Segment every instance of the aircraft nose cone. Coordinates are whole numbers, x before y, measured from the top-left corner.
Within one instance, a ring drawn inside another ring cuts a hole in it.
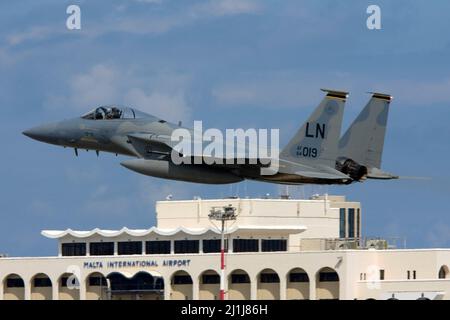
[[[23,131],[22,133],[26,136],[35,140],[41,141],[44,142],[51,143],[54,141],[53,134],[53,130],[48,126],[38,126],[40,127],[36,127]]]

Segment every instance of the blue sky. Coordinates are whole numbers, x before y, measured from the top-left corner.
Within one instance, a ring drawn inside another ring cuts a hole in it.
[[[56,244],[40,235],[41,229],[147,227],[154,224],[154,202],[172,193],[175,199],[203,197],[279,195],[281,189],[276,185],[248,182],[230,186],[204,186],[140,176],[119,166],[122,157],[81,152],[77,159],[71,150],[38,143],[20,134],[23,130],[38,124],[81,115],[99,104],[127,104],[173,121],[183,120],[185,125],[203,119],[205,127],[230,128],[280,128],[282,146],[322,98],[319,88],[326,87],[349,90],[351,95],[346,107],[344,129],[353,120],[369,98],[367,91],[390,92],[395,98],[391,110],[383,163],[384,169],[405,176],[426,176],[432,180],[373,181],[341,187],[304,186],[290,189],[293,196],[323,192],[347,195],[349,199],[362,202],[364,235],[406,237],[409,247],[450,247],[450,170],[448,165],[450,129],[450,26],[448,1],[393,0],[389,1],[331,0],[274,1],[238,0],[171,1],[167,0],[103,1],[29,1],[0,3],[0,84],[2,155],[0,159],[0,251],[12,255],[50,255],[55,253]],[[369,31],[366,27],[366,9],[369,4],[378,4],[382,10],[382,31]],[[68,4],[77,4],[81,7],[82,30],[68,31],[65,26]]]

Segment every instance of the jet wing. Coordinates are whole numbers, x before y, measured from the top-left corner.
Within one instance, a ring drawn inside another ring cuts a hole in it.
[[[182,157],[191,158],[191,163],[197,163],[194,159],[202,159],[208,163],[221,166],[233,167],[237,167],[240,165],[255,165],[259,167],[270,165],[270,158],[262,158],[238,157],[229,158],[216,156],[211,149],[204,148],[211,143],[207,141],[198,141],[200,148],[195,149],[194,145],[195,141],[190,141],[191,149],[183,150],[179,143],[171,140],[171,136],[165,135],[160,135],[145,133],[134,133],[128,135],[127,147],[132,148],[135,155],[140,158],[153,158],[157,155],[171,156],[172,151],[178,152]],[[241,150],[240,154],[247,155],[248,149],[240,150],[238,145],[234,149],[237,155]],[[220,144],[216,145],[224,151],[226,149],[226,145]]]

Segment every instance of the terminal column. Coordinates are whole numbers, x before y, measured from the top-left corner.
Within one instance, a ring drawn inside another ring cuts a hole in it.
[[[171,300],[171,279],[169,278],[164,278],[164,300]]]
[[[287,279],[285,278],[280,278],[280,300],[286,300],[287,298]]]
[[[80,278],[79,283],[79,294],[80,300],[86,300],[86,279],[81,280]]]
[[[310,278],[309,287],[309,300],[316,300],[316,278],[314,277],[312,278]]]
[[[0,281],[0,301],[4,300],[4,282],[5,280],[0,279],[1,280],[3,281]]]
[[[193,283],[193,287],[192,285],[193,291],[192,301],[193,300],[199,300],[199,277],[197,276],[193,277],[192,276]]]
[[[58,278],[54,279],[51,279],[52,283],[52,300],[59,300],[59,283]]]
[[[250,283],[250,300],[257,300],[257,277],[252,277]]]
[[[27,280],[29,281],[24,281],[24,299],[27,300],[31,300],[31,280]]]

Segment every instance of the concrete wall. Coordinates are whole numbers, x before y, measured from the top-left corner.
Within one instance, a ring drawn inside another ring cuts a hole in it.
[[[33,300],[52,300],[52,287],[34,287],[33,289],[32,287],[31,298]]]
[[[25,296],[25,292],[24,288],[5,288],[4,293],[4,300],[24,300]]]
[[[320,300],[321,299],[339,299],[339,282],[320,282],[317,284],[316,299]]]
[[[191,284],[178,284],[176,285],[172,284],[171,287],[171,299],[174,300],[191,300],[193,296],[193,285]]]
[[[250,300],[251,296],[251,287],[250,283],[238,284],[231,284],[230,282],[228,292],[228,299],[231,300]]]
[[[199,299],[202,300],[217,300],[219,299],[220,285],[221,284],[200,284]]]
[[[70,289],[66,287],[60,287],[59,290],[59,300],[79,300],[80,298],[80,294],[79,290],[75,289]]]
[[[438,279],[438,272],[442,265],[450,261],[450,249],[422,250],[354,250],[310,252],[256,253],[228,254],[226,258],[227,274],[227,297],[231,299],[256,299],[258,295],[257,279],[262,270],[270,268],[280,276],[279,298],[284,299],[299,295],[299,288],[287,282],[287,276],[291,270],[302,268],[310,278],[309,299],[324,298],[335,298],[338,294],[340,299],[364,299],[370,297],[381,299],[383,295],[393,290],[413,292],[430,291],[443,291],[445,299],[450,299],[449,279]],[[200,291],[193,292],[193,288],[201,288],[199,284],[189,285],[169,285],[173,274],[179,271],[180,267],[163,265],[163,261],[170,259],[181,259],[190,260],[189,264],[183,267],[183,271],[190,275],[195,281],[207,269],[217,265],[217,255],[201,254],[203,255],[181,255],[145,256],[137,258],[155,260],[159,266],[142,269],[138,267],[125,269],[117,267],[111,268],[107,267],[107,261],[136,261],[137,257],[67,257],[35,258],[0,258],[0,298],[9,299],[15,298],[26,299],[37,298],[32,294],[31,281],[38,273],[46,272],[53,283],[53,298],[66,299],[83,299],[92,298],[86,285],[86,278],[94,272],[101,272],[105,276],[112,272],[126,273],[128,277],[140,271],[147,271],[159,274],[163,277],[167,290],[166,298],[181,299],[190,298],[200,298]],[[371,292],[366,288],[367,284],[360,281],[360,273],[368,273],[374,265],[385,269],[386,279],[380,282],[381,288]],[[58,279],[65,274],[70,266],[78,266],[80,271],[80,290],[70,290],[54,285],[59,283]],[[314,280],[318,272],[328,265],[339,274],[339,283],[320,283]],[[249,275],[252,284],[232,284],[229,276],[232,270],[244,270]],[[6,288],[5,278],[12,273],[19,275],[24,281],[26,288]],[[105,267],[99,271],[83,267],[86,261],[103,261]],[[418,279],[407,281],[406,270],[416,270]],[[275,289],[259,286],[259,295],[267,295],[260,290],[267,290],[272,293]],[[306,293],[306,289],[302,288],[302,293]],[[213,269],[217,273],[221,270]]]
[[[257,295],[257,299],[260,300],[279,300],[280,298],[280,284],[278,283],[259,283],[258,286]]]
[[[286,298],[289,300],[302,300],[309,299],[309,292],[310,288],[309,283],[303,282],[293,283],[289,282],[287,285],[287,291]]]

